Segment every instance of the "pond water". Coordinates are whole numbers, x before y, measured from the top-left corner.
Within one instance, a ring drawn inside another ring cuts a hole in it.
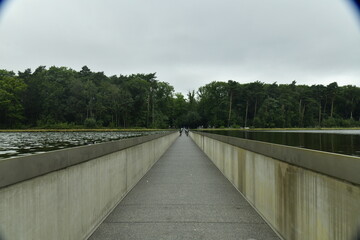
[[[279,144],[311,149],[348,155],[356,156],[360,156],[360,130],[289,130],[255,131],[249,131],[226,130],[222,131],[203,131],[206,132],[230,136],[248,139]]]
[[[128,132],[122,132],[117,132],[0,132],[0,159],[29,155],[37,153],[41,153],[66,148],[87,145],[116,140],[127,138],[160,133],[160,131],[150,131]]]

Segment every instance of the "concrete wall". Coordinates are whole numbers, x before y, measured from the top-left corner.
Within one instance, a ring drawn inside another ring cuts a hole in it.
[[[341,155],[278,145],[205,133],[191,132],[190,136],[194,141],[209,157],[219,169],[247,199],[270,225],[275,230],[285,239],[298,240],[323,240],[355,239],[360,222],[360,186],[357,181],[360,174],[360,158],[348,157]],[[311,170],[311,164],[307,169],[301,165],[312,163],[318,171]],[[267,148],[267,156],[256,151],[260,152]],[[281,160],[270,155],[283,156]],[[346,176],[346,180],[335,176]],[[348,173],[341,171],[352,168]],[[323,165],[316,163],[319,158]]]
[[[109,213],[137,183],[175,140],[178,134],[173,132],[168,134],[160,134],[117,141],[113,142],[46,153],[33,156],[0,161],[0,240],[35,239],[60,239],[86,239]]]

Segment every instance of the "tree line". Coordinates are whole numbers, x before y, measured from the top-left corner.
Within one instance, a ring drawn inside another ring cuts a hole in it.
[[[316,84],[311,86],[303,85],[296,85],[295,80],[290,84],[267,84],[257,81],[252,83],[244,84],[229,80],[228,82],[213,82],[202,87],[198,90],[199,98],[198,110],[204,121],[205,126],[254,127],[262,128],[321,127],[353,127],[360,126],[360,88],[352,85],[340,87],[335,81],[326,86],[320,84]]]
[[[50,67],[40,66],[32,72],[29,68],[16,74],[12,71],[0,70],[0,128],[96,128],[100,127],[115,128],[169,128],[186,126],[191,128],[200,127],[258,127],[262,128],[275,127],[351,127],[360,126],[360,88],[350,85],[341,87],[334,82],[326,86],[320,84],[309,86],[296,84],[295,80],[290,84],[267,84],[259,81],[243,84],[230,80],[226,82],[214,81],[184,95],[180,93],[175,93],[174,88],[169,83],[157,80],[156,73],[106,76],[103,72],[93,72],[86,65],[79,71],[64,67]]]

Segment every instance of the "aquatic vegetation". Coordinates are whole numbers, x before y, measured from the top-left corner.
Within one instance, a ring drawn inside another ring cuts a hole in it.
[[[135,137],[159,133],[164,131],[96,131],[60,131],[55,132],[49,131],[39,131],[35,132],[0,132],[0,159],[12,157],[22,156],[39,153],[40,152],[45,152],[67,148],[88,145],[134,137]]]

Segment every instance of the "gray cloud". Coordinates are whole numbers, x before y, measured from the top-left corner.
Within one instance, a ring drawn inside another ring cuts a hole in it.
[[[360,26],[350,4],[344,1],[328,0],[309,0],[299,1],[275,0],[268,1],[252,0],[226,0],[222,1],[188,0],[178,1],[156,0],[151,1],[137,0],[106,0],[102,1],[88,0],[16,0],[8,3],[0,18],[0,67],[17,71],[29,67],[33,69],[40,65],[66,66],[79,70],[83,65],[87,65],[94,71],[103,71],[107,74],[128,74],[138,72],[157,72],[159,80],[168,82],[174,86],[177,91],[185,92],[215,80],[225,81],[232,79],[243,83],[258,80],[266,82],[290,83],[294,78],[300,84],[330,83],[337,80],[340,85],[353,84],[360,85]]]

